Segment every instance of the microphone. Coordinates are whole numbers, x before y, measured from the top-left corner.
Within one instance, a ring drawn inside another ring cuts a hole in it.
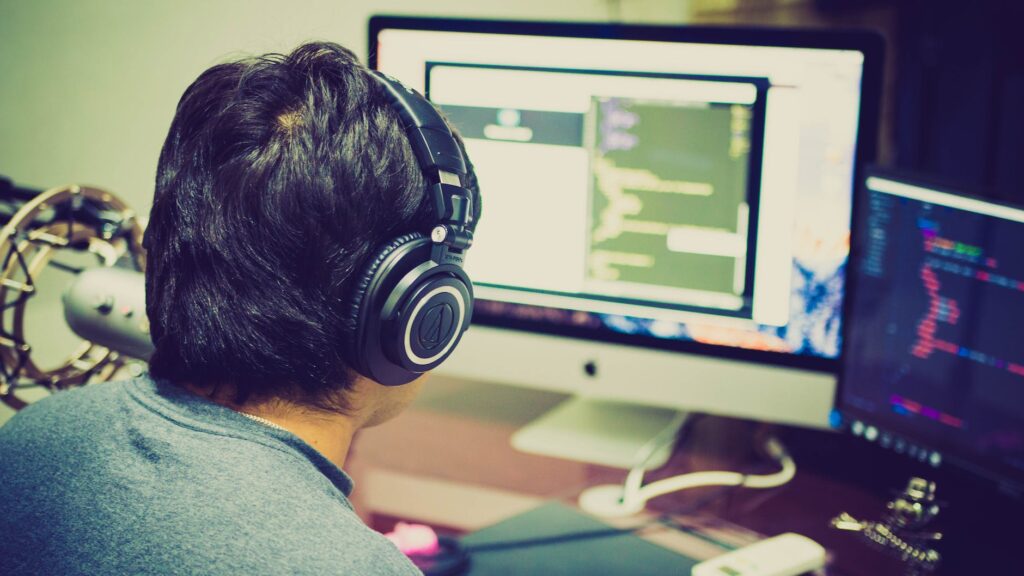
[[[144,269],[143,223],[137,213],[112,192],[99,188],[74,184],[55,187],[34,195],[0,180],[0,218],[9,215],[0,234],[0,302],[0,402],[18,411],[38,397],[37,387],[53,392],[112,378],[134,358],[146,361],[153,352],[145,310],[144,276],[127,268]],[[55,320],[49,315],[52,295],[63,293],[64,319],[74,333],[85,339],[44,337],[33,340],[28,336],[49,333],[28,327]],[[68,272],[76,277],[67,291],[58,279]],[[52,358],[70,345],[56,364]]]
[[[145,306],[145,278],[143,273],[128,269],[115,267],[103,267],[81,271],[63,295],[65,320],[71,329],[83,339],[130,357],[147,361],[154,351]]]

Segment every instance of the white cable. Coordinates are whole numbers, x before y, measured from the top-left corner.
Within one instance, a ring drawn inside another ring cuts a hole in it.
[[[674,442],[676,436],[688,417],[687,412],[679,412],[668,425],[646,443],[637,453],[636,463],[630,471],[624,485],[624,493],[635,492],[641,488],[647,464],[654,455],[662,449]]]
[[[738,486],[756,489],[765,489],[779,487],[789,482],[796,474],[796,464],[778,440],[773,437],[766,442],[765,448],[768,453],[781,467],[778,472],[764,475],[748,475],[726,471],[710,471],[690,473],[656,481],[646,486],[641,486],[643,474],[642,465],[632,469],[622,489],[616,486],[599,486],[584,492],[579,499],[582,508],[603,516],[623,516],[641,511],[650,499],[678,491],[699,487],[720,486]],[[617,492],[620,496],[618,503],[606,501]]]
[[[643,506],[651,499],[677,491],[700,487],[717,486],[738,486],[757,489],[765,489],[778,487],[788,483],[796,474],[796,465],[777,439],[771,437],[766,444],[766,449],[771,457],[781,466],[780,470],[772,474],[762,475],[747,475],[726,471],[712,471],[689,473],[657,481],[631,492],[627,490],[623,495],[623,501],[635,505]]]

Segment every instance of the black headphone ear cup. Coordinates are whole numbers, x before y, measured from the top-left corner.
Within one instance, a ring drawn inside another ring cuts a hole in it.
[[[410,233],[398,237],[379,248],[353,284],[347,308],[344,314],[346,354],[350,363],[362,374],[366,375],[366,367],[361,361],[360,345],[358,341],[362,326],[366,321],[365,314],[377,312],[366,310],[367,293],[374,282],[382,264],[401,246],[419,239],[425,239],[425,235],[418,233]]]
[[[406,383],[438,365],[448,357],[469,325],[472,312],[472,285],[460,266],[435,263],[431,257],[435,244],[421,234],[409,234],[391,241],[372,258],[354,286],[349,312],[355,328],[349,335],[347,358],[352,368],[367,378],[384,385],[398,385]]]
[[[399,308],[386,321],[382,342],[385,355],[390,361],[412,372],[421,373],[432,369],[440,364],[451,354],[471,320],[473,303],[472,286],[464,272],[458,268],[435,268],[433,273],[428,272],[420,277],[416,284],[401,293]]]

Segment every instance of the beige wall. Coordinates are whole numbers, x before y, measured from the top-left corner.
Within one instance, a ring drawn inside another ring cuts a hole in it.
[[[111,189],[138,209],[148,210],[157,157],[177,100],[190,81],[209,65],[238,54],[288,50],[306,39],[325,39],[340,42],[365,57],[367,19],[373,13],[391,13],[563,20],[607,20],[617,16],[628,21],[680,22],[687,11],[685,0],[436,0],[429,2],[406,0],[357,1],[353,0],[177,0],[0,0],[0,172],[21,184],[44,187],[79,181]]]

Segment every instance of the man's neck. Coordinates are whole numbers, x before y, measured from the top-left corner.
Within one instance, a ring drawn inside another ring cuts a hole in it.
[[[359,418],[341,413],[309,408],[286,400],[278,399],[246,403],[239,405],[230,400],[232,396],[216,389],[184,384],[187,390],[238,412],[259,418],[292,433],[314,448],[339,468],[343,468],[355,432],[362,425]]]
[[[237,411],[263,419],[290,432],[304,441],[318,451],[339,468],[343,468],[355,431],[357,427],[350,417],[341,414],[321,412],[312,412],[305,409],[291,406],[285,407],[247,404],[243,406],[228,406]]]

